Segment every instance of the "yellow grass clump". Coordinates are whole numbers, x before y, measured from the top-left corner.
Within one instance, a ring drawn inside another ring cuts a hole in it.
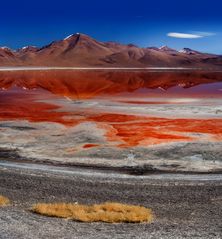
[[[1,195],[0,196],[0,206],[4,206],[9,204],[10,202],[11,201],[7,198]]]
[[[115,223],[126,222],[130,223],[151,222],[153,219],[153,215],[152,210],[141,206],[123,204],[119,203],[107,202],[102,204],[88,205],[84,205],[69,203],[40,203],[33,205],[32,210],[34,212],[42,215],[63,218],[67,218],[83,222],[100,222]]]

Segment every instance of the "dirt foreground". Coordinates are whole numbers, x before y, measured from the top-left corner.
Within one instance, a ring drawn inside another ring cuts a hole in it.
[[[17,168],[14,166],[0,165],[0,194],[8,197],[12,203],[10,206],[0,208],[0,239],[13,239],[68,238],[102,238],[182,238],[221,238],[222,232],[222,184],[221,175],[201,175],[197,176],[179,175],[176,176],[166,175],[135,176],[111,172],[99,172],[92,169],[87,170],[75,169],[65,171],[63,168],[54,167],[57,169],[43,170],[39,166],[37,169],[25,168]],[[155,220],[150,224],[143,223],[137,224],[82,223],[63,219],[42,216],[31,213],[29,210],[34,203],[43,202],[76,202],[89,204],[106,202],[110,201],[140,205],[151,208],[155,214]]]

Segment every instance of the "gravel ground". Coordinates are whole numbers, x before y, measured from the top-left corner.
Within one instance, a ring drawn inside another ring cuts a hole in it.
[[[104,172],[102,176],[92,170],[90,174],[71,174],[28,169],[19,169],[0,166],[0,194],[9,197],[13,204],[7,207],[0,208],[0,239],[13,239],[68,238],[96,238],[100,239],[109,238],[179,238],[222,238],[222,180],[214,180],[171,180],[167,177],[158,180],[141,176],[131,176],[125,175],[113,177],[109,172]],[[139,204],[153,209],[155,216],[154,222],[150,224],[118,224],[96,223],[82,223],[69,220],[45,217],[31,213],[29,209],[33,203],[40,202],[54,202],[57,201],[87,203],[98,203],[106,201],[115,201],[126,203]]]

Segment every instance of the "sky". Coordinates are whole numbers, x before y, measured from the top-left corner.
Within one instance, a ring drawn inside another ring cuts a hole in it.
[[[133,0],[113,0],[109,1],[87,0],[53,0],[1,0],[0,28],[0,46],[7,46],[14,49],[29,45],[42,46],[47,44],[54,40],[59,40],[64,38],[68,35],[78,32],[86,34],[100,41],[116,41],[122,43],[132,43],[142,47],[156,46],[158,47],[165,45],[179,50],[186,47],[201,51],[222,54],[222,0]]]

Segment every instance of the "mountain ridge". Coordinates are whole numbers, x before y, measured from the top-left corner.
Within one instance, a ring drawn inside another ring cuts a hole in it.
[[[85,34],[77,33],[68,36],[62,40],[54,41],[42,47],[28,46],[15,50],[5,47],[0,47],[0,66],[54,66],[91,67],[89,66],[98,67],[167,67],[202,67],[217,68],[222,67],[222,56],[208,53],[204,53],[188,48],[184,48],[178,51],[167,46],[163,46],[159,48],[155,47],[147,47],[145,48],[139,47],[133,44],[123,44],[116,42],[101,42],[96,40]]]

